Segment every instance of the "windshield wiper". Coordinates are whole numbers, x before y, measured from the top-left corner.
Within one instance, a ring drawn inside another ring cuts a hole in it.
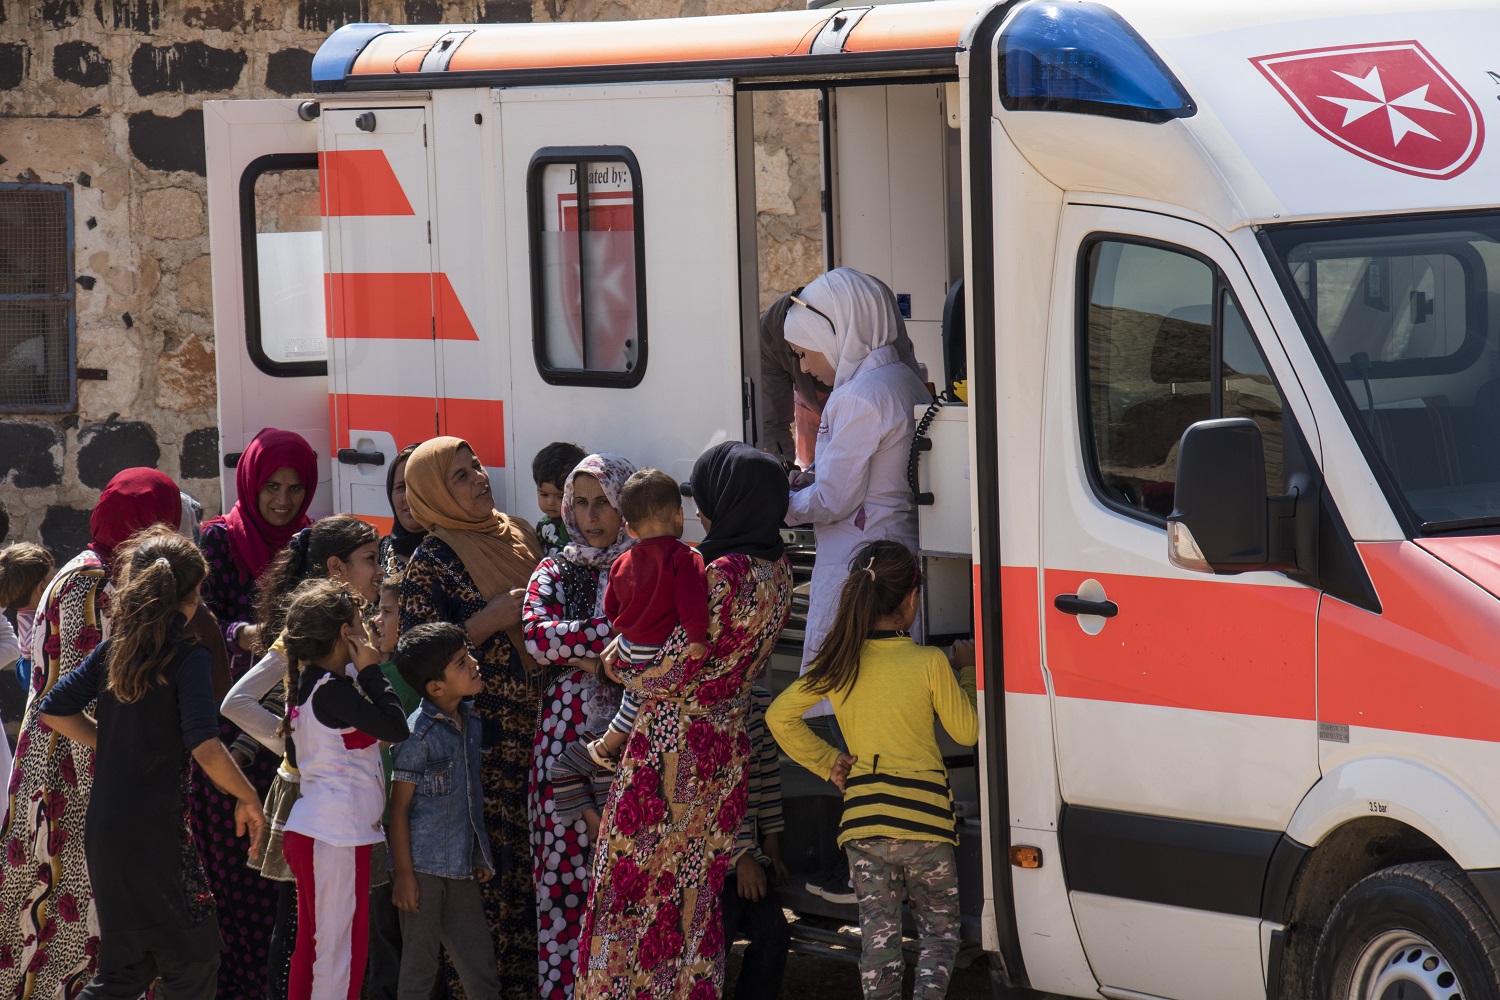
[[[1423,533],[1441,533],[1483,528],[1500,527],[1500,515],[1424,522],[1420,526]]]

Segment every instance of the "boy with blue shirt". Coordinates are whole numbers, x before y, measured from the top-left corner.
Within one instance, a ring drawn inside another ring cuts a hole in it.
[[[417,626],[401,636],[393,658],[400,675],[424,698],[409,720],[411,738],[393,748],[390,841],[394,906],[401,912],[402,950],[398,1000],[428,1000],[439,969],[441,951],[446,949],[468,998],[498,998],[500,989],[493,944],[483,912],[479,886],[495,874],[485,831],[480,770],[481,726],[473,714],[471,698],[482,690],[481,676],[462,629],[447,622]]]

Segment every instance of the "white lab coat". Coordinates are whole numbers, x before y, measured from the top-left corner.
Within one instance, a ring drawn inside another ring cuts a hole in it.
[[[918,539],[917,515],[906,474],[915,427],[914,408],[932,401],[926,387],[908,365],[902,362],[895,344],[875,349],[859,364],[852,377],[834,390],[825,405],[816,442],[815,484],[791,495],[788,524],[813,523],[817,550],[812,580],[802,667],[804,673],[831,626],[852,555],[864,543],[885,539],[900,541],[916,552]]]

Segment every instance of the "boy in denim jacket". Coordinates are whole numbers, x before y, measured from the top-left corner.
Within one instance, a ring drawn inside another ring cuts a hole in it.
[[[479,885],[491,879],[494,869],[484,825],[480,772],[481,724],[473,715],[471,698],[482,690],[481,676],[462,629],[449,623],[419,625],[401,636],[393,658],[402,678],[425,697],[410,718],[411,738],[393,748],[389,841],[393,870],[393,903],[400,912],[402,947],[398,1000],[427,1000],[438,972],[441,950],[446,948],[468,998],[498,998],[500,988],[492,939],[483,913]]]

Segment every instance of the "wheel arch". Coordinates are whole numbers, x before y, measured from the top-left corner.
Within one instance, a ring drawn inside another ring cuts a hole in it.
[[[1286,928],[1280,939],[1279,975],[1269,995],[1280,1000],[1304,1000],[1308,996],[1319,935],[1337,903],[1356,883],[1379,870],[1412,861],[1447,859],[1466,869],[1500,867],[1500,828],[1472,796],[1440,771],[1412,761],[1393,758],[1368,758],[1349,762],[1329,771],[1305,796],[1288,824],[1287,837],[1298,844],[1311,845],[1303,855],[1277,918]]]

